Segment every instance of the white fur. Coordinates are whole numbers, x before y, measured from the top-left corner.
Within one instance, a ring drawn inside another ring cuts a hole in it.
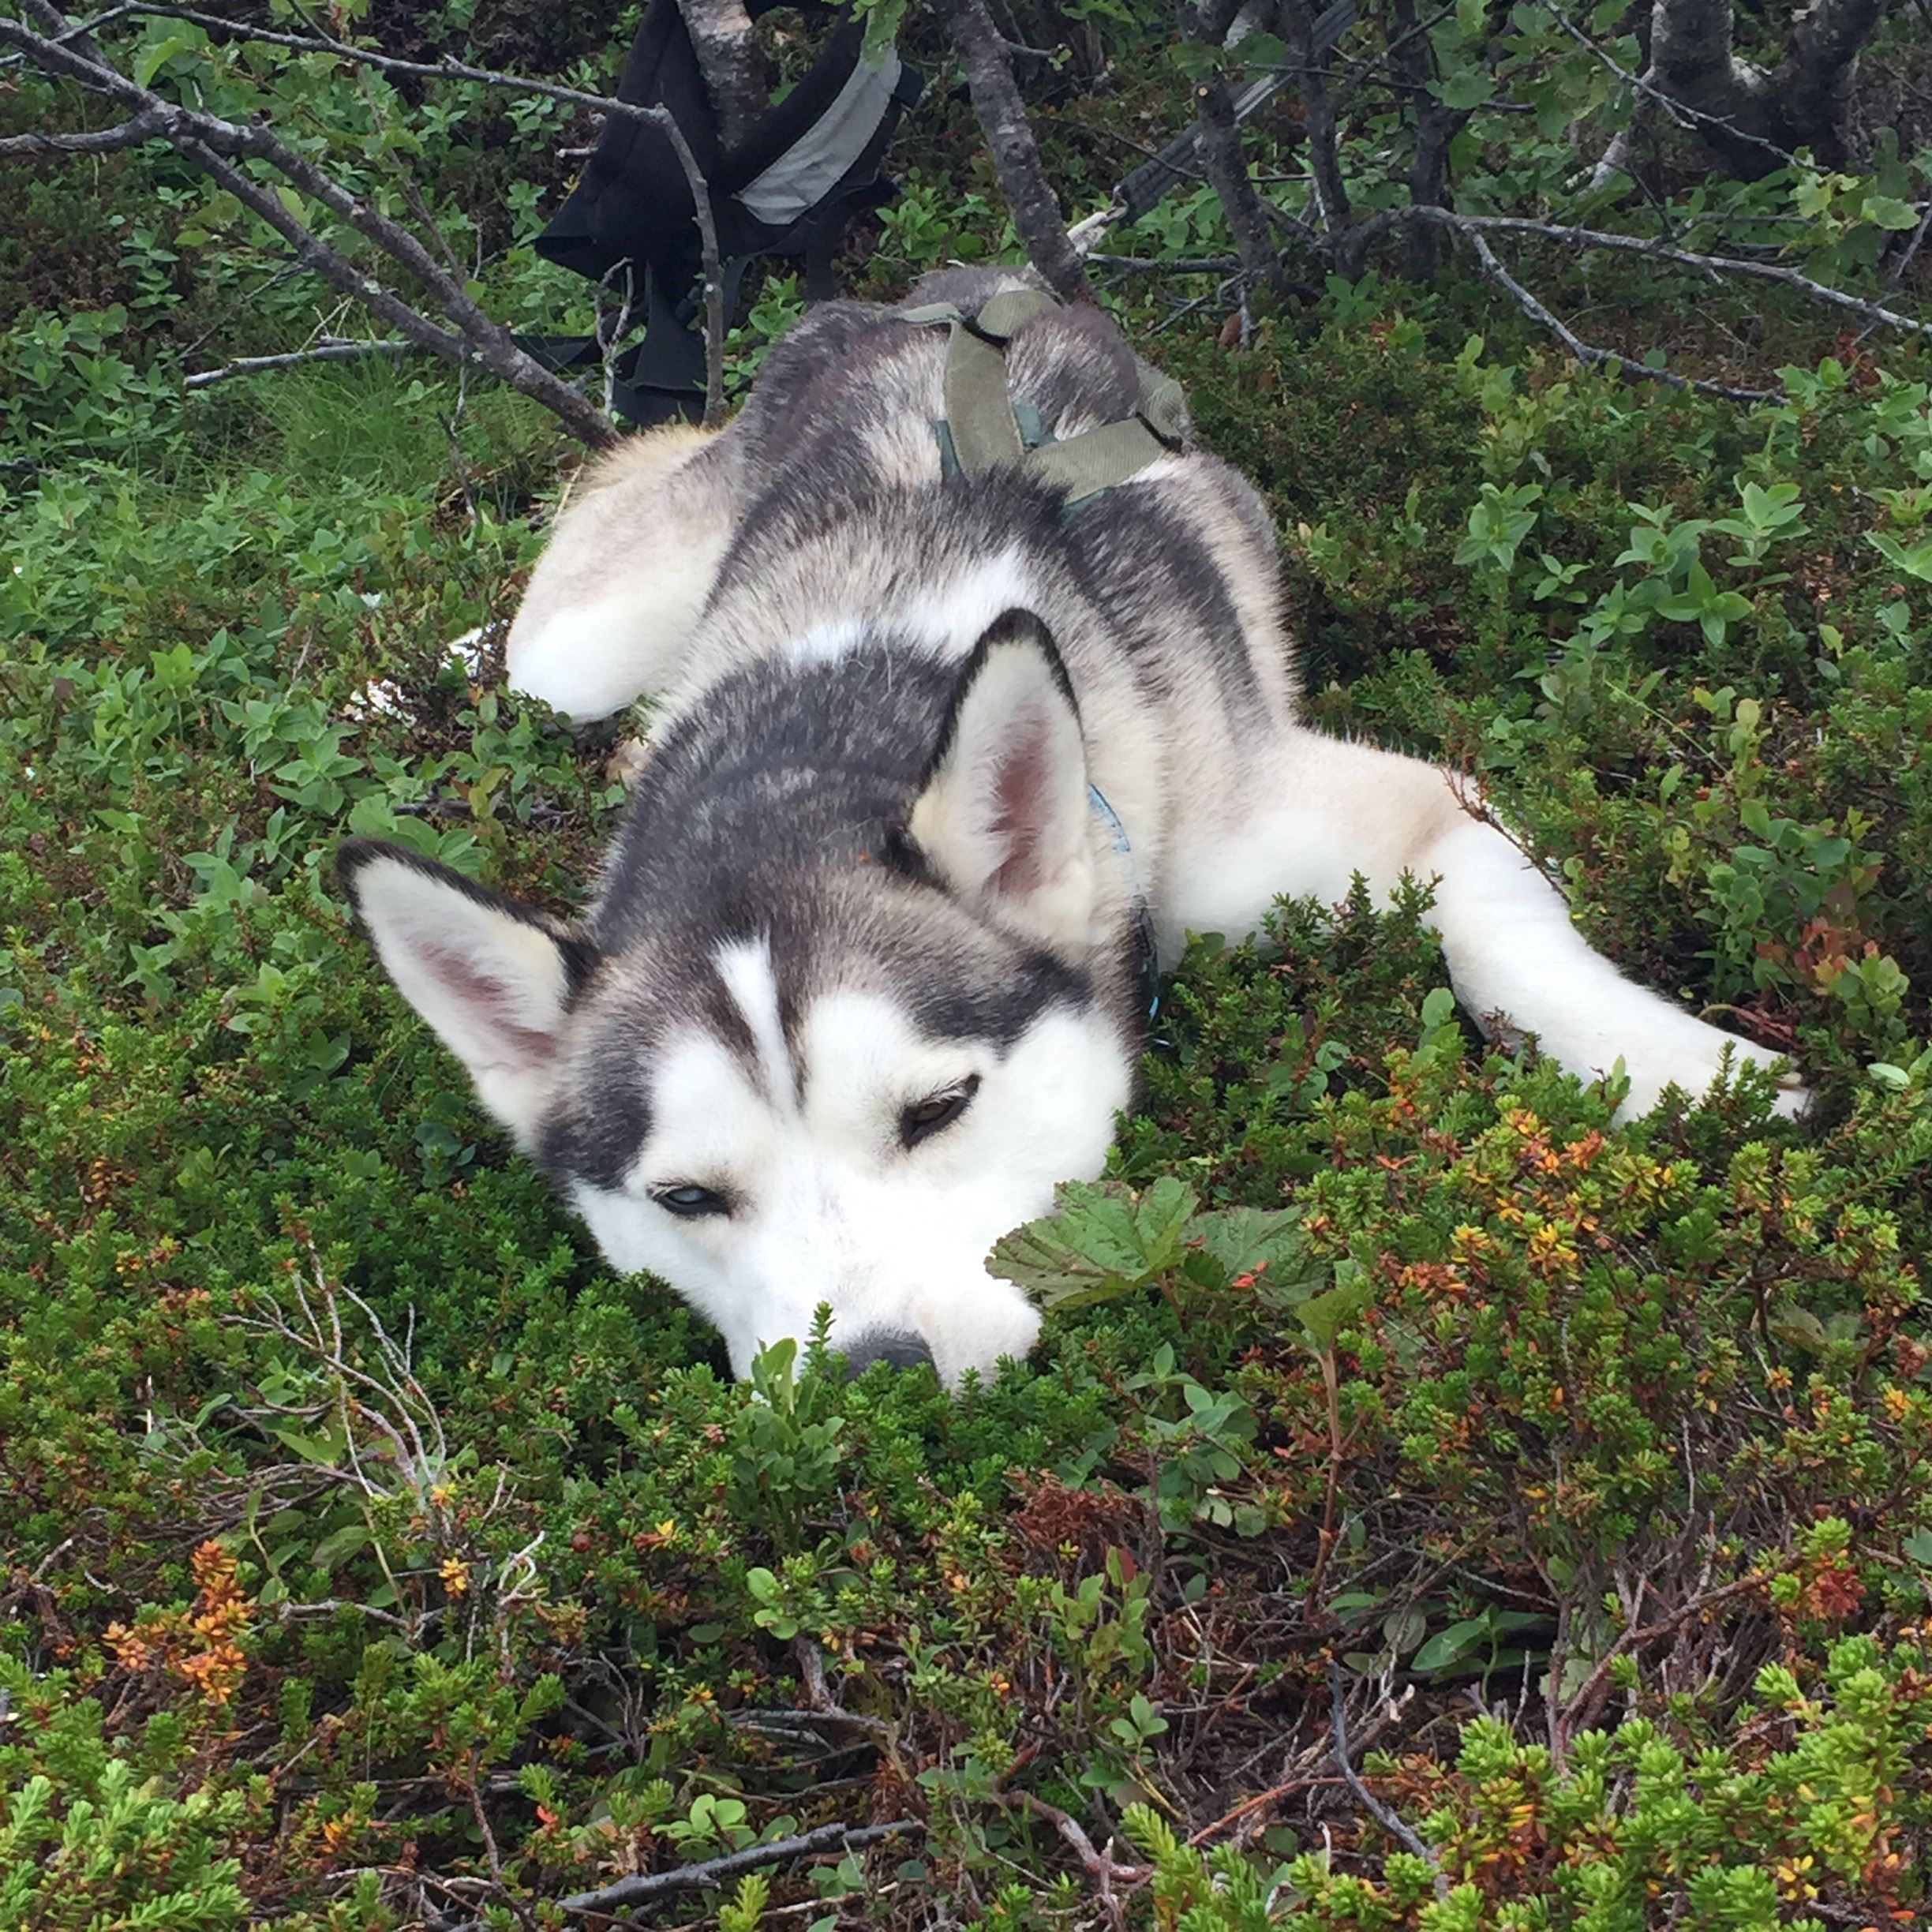
[[[780,1014],[778,988],[768,938],[751,942],[738,942],[720,946],[713,957],[719,976],[746,1022],[756,1046],[766,1092],[773,1105],[787,1114],[796,1112],[796,1074],[787,1046]]]
[[[556,941],[545,932],[395,860],[379,858],[360,867],[355,882],[358,904],[386,968],[406,998],[468,1069],[485,1106],[526,1146],[549,1097],[565,1019],[568,981]]]
[[[1252,935],[1276,894],[1339,901],[1359,871],[1379,899],[1394,891],[1405,871],[1436,886],[1431,923],[1439,933],[1458,999],[1491,1036],[1512,1041],[1533,1032],[1542,1050],[1578,1074],[1609,1073],[1621,1061],[1631,1084],[1617,1118],[1635,1118],[1654,1106],[1668,1084],[1701,1095],[1727,1064],[1768,1063],[1773,1057],[1626,979],[1576,932],[1563,897],[1500,830],[1472,815],[1443,772],[1404,757],[1299,730],[1286,750],[1285,789],[1293,799],[1241,824],[1200,827],[1174,855],[1177,892],[1163,908],[1162,952],[1172,957],[1188,930],[1218,932],[1234,941]],[[1778,1099],[1778,1111],[1795,1116],[1806,1103],[1803,1090],[1791,1087]]]
[[[786,655],[792,662],[802,664],[831,663],[851,654],[866,638],[863,627],[855,619],[847,618],[833,620],[808,629],[791,639],[786,648]]]
[[[894,627],[920,646],[947,654],[964,655],[995,620],[1010,609],[1032,608],[1035,591],[1022,555],[1010,547],[983,560],[949,582],[908,597],[893,610]]]
[[[1039,1315],[1019,1289],[987,1273],[983,1260],[998,1237],[1018,1222],[1050,1211],[1057,1181],[1099,1170],[1129,1082],[1117,1032],[1098,1015],[1050,1010],[1003,1057],[990,1043],[936,1042],[922,1035],[889,996],[852,990],[821,996],[801,1025],[799,1104],[773,1100],[717,1040],[695,1029],[664,1054],[652,1071],[652,1132],[622,1192],[576,1185],[574,1202],[614,1264],[663,1275],[721,1330],[739,1376],[762,1345],[808,1332],[818,1305],[830,1306],[835,1346],[881,1330],[919,1336],[948,1386],[1031,1347]],[[972,1103],[953,1124],[908,1150],[897,1129],[903,1109],[976,1074],[982,1083]],[[728,1192],[737,1204],[731,1215],[682,1219],[650,1199],[652,1192],[686,1183]],[[735,969],[741,985],[754,981],[757,968],[741,957]]]
[[[668,680],[678,661],[709,590],[718,556],[685,556],[676,568],[661,563],[649,589],[626,590],[588,606],[562,612],[534,634],[513,631],[506,648],[507,678],[511,688],[539,699],[575,721],[587,721],[611,716]]]
[[[628,440],[588,471],[540,558],[506,641],[508,684],[580,722],[611,715],[667,683],[680,661],[729,541],[728,476],[712,433],[674,425]]]

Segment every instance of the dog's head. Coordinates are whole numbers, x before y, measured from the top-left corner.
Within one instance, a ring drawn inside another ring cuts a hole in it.
[[[991,627],[950,686],[892,819],[857,848],[839,837],[749,849],[729,867],[700,855],[701,882],[630,893],[621,919],[603,912],[581,930],[385,843],[351,841],[340,863],[357,908],[398,987],[466,1066],[483,1101],[555,1179],[616,1267],[656,1273],[717,1326],[741,1376],[761,1345],[808,1334],[819,1304],[832,1309],[832,1342],[853,1361],[932,1361],[949,1385],[1031,1346],[1039,1318],[1020,1290],[987,1274],[983,1260],[1000,1234],[1050,1208],[1054,1183],[1096,1173],[1131,1087],[1136,1043],[1118,1007],[1095,991],[1094,964],[1106,945],[1079,716],[1060,661],[1037,620],[1013,612]]]

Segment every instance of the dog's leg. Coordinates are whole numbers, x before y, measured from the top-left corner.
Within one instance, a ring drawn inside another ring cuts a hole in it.
[[[509,684],[580,721],[607,717],[668,682],[705,604],[734,527],[736,509],[732,453],[719,433],[677,426],[633,437],[585,474],[559,518],[511,628],[506,652]]]
[[[1406,871],[1436,889],[1432,915],[1458,1001],[1492,1038],[1535,1034],[1543,1050],[1579,1076],[1606,1072],[1621,1058],[1631,1082],[1619,1118],[1648,1112],[1668,1084],[1700,1095],[1718,1074],[1727,1051],[1735,1061],[1769,1061],[1773,1055],[1699,1020],[1676,1005],[1627,980],[1574,930],[1563,897],[1503,833],[1466,811],[1445,772],[1415,760],[1297,728],[1283,750],[1282,804],[1264,807],[1241,829],[1184,833],[1175,842],[1171,877],[1178,888],[1163,920],[1163,939],[1172,944],[1183,929],[1249,936],[1278,894],[1339,900],[1359,871],[1379,899],[1386,899]],[[1799,1113],[1807,1096],[1793,1084],[1778,1098],[1778,1112]]]

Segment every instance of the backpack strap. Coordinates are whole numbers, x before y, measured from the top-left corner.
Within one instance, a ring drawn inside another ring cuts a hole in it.
[[[1034,290],[1009,290],[996,294],[970,319],[952,303],[931,303],[898,311],[899,320],[915,327],[946,326],[949,341],[943,385],[945,416],[935,425],[945,475],[978,476],[996,466],[1010,465],[1065,490],[1069,509],[1109,487],[1127,481],[1182,444],[1187,420],[1184,392],[1178,384],[1144,365],[1135,414],[1060,440],[1046,432],[1034,405],[1009,395],[1005,358],[1005,344],[1025,323],[1061,305],[1053,297]]]

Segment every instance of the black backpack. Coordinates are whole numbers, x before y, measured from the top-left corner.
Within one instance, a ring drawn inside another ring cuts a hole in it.
[[[729,320],[745,268],[760,255],[802,261],[808,300],[833,295],[832,256],[850,223],[897,193],[878,167],[903,110],[918,100],[923,80],[889,49],[876,67],[863,59],[863,28],[844,19],[807,75],[732,148],[724,146],[689,36],[674,0],[652,0],[629,53],[616,97],[630,103],[665,107],[676,119],[710,188]],[[646,334],[617,358],[613,406],[631,421],[647,425],[702,410],[706,381],[704,343],[695,324],[701,312],[701,249],[689,184],[668,139],[650,124],[613,115],[607,122],[576,186],[534,245],[545,257],[597,282],[628,261],[633,315],[642,317]],[[593,339],[537,338],[523,345],[556,369],[594,364],[600,353]],[[842,8],[807,0],[795,10],[824,19],[843,19]],[[781,0],[748,0],[752,17],[775,11]]]

